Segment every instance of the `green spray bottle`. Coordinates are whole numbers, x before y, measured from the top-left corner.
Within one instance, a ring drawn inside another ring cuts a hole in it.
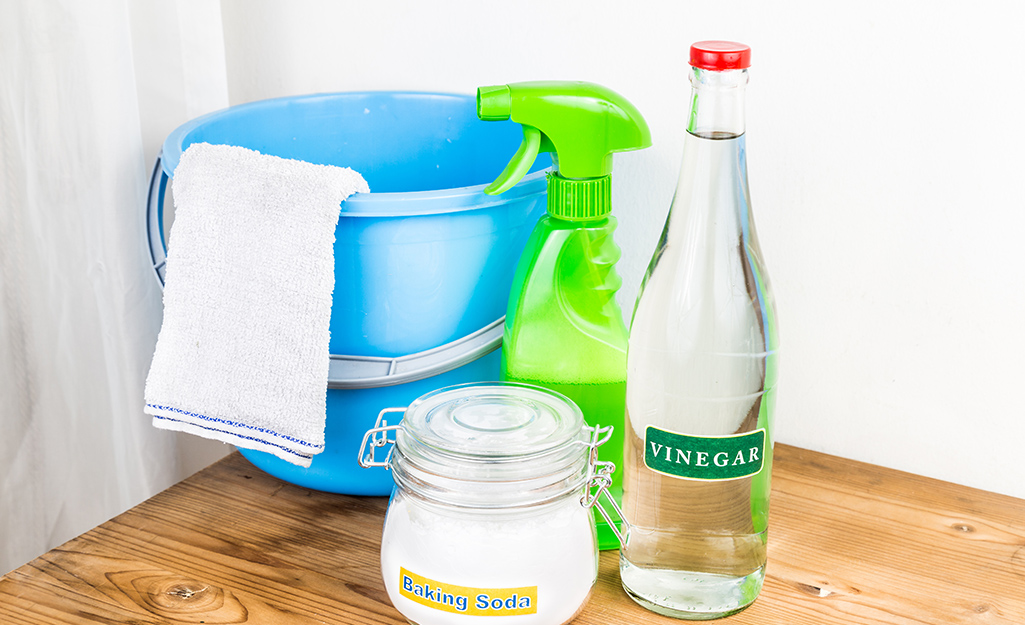
[[[622,467],[628,334],[615,294],[622,282],[614,268],[621,254],[612,237],[617,223],[611,212],[612,153],[650,147],[650,130],[637,109],[623,97],[604,87],[588,82],[524,82],[477,89],[477,115],[484,121],[512,120],[522,125],[524,138],[520,147],[498,179],[484,190],[486,194],[500,194],[515,185],[527,172],[540,152],[550,152],[557,171],[548,175],[548,214],[540,219],[530,237],[516,269],[505,322],[501,372],[503,380],[534,384],[562,393],[579,405],[589,425],[615,426],[612,437],[599,450],[599,459]],[[617,537],[601,517],[596,517],[600,549],[618,548]],[[622,494],[621,470],[616,472],[610,491],[618,503]]]

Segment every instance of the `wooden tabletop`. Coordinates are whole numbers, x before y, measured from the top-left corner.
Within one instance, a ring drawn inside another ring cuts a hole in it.
[[[0,578],[0,623],[14,625],[46,623],[219,624],[404,624],[388,600],[379,570],[379,542],[387,500],[327,494],[287,484],[256,469],[236,453],[106,523]],[[777,444],[769,532],[768,571],[763,593],[751,608],[721,622],[728,624],[868,624],[1025,623],[1025,501]],[[680,623],[642,609],[628,598],[619,584],[617,552],[602,552],[598,584],[591,600],[574,624]]]

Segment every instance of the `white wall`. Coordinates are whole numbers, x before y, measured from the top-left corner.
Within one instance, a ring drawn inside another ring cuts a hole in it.
[[[784,442],[1025,498],[1025,475],[1018,452],[1025,437],[1025,406],[1020,399],[1025,349],[1025,264],[1018,244],[1025,220],[1021,188],[1025,50],[1021,43],[1022,8],[1016,2],[928,3],[882,0],[842,3],[803,0],[787,2],[571,1],[481,2],[222,0],[230,103],[301,93],[378,89],[436,90],[472,93],[478,85],[538,79],[574,79],[603,83],[628,97],[647,116],[655,147],[616,158],[614,201],[623,251],[621,303],[629,316],[640,279],[668,209],[679,163],[687,95],[686,62],[689,43],[710,38],[738,39],[753,46],[748,118],[750,179],[761,244],[776,288],[784,352],[776,434]]]

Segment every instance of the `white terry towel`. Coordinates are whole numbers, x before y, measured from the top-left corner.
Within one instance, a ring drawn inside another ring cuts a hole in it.
[[[341,202],[354,192],[370,192],[364,178],[350,169],[284,159],[239,147],[193,143],[183,154],[172,181],[176,212],[166,264],[163,322],[146,384],[146,410],[156,427],[186,432],[269,453],[307,468],[313,455],[323,451],[329,354],[329,323],[334,281],[333,243]]]

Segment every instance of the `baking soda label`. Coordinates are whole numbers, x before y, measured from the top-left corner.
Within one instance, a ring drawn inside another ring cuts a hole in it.
[[[537,610],[537,586],[513,588],[490,589],[458,586],[426,578],[400,567],[400,595],[427,607],[446,612],[478,616],[502,616],[535,614]]]
[[[765,429],[760,429],[743,434],[723,436],[692,436],[664,430],[648,425],[645,434],[644,462],[648,468],[659,473],[685,479],[712,481],[738,479],[753,476],[761,471],[764,463]]]

